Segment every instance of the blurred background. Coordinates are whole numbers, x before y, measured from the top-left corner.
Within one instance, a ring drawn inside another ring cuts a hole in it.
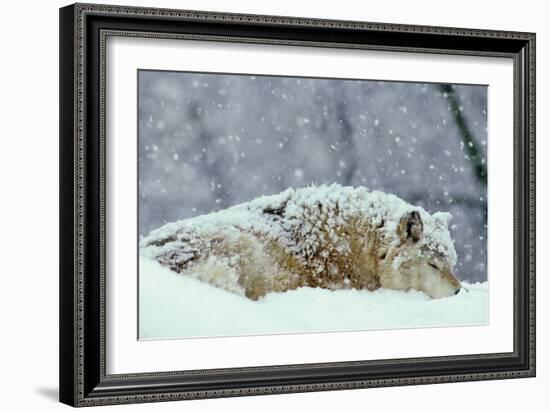
[[[301,187],[313,183],[339,183],[392,193],[431,212],[448,211],[454,216],[449,227],[459,256],[455,273],[460,279],[472,282],[487,280],[487,164],[487,87],[480,85],[451,85],[399,82],[150,71],[139,71],[139,231],[142,236],[165,223],[215,211],[250,200],[261,195],[278,193],[289,187]]]

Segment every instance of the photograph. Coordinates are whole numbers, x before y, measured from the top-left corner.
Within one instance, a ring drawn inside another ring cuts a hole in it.
[[[138,143],[138,338],[142,340],[332,332],[487,325],[489,321],[488,234],[488,123],[487,118],[488,88],[487,84],[453,84],[369,79],[305,77],[241,73],[196,72],[137,69]]]
[[[230,10],[223,5],[197,10],[169,2],[161,8],[148,5],[68,4],[59,7],[58,80],[43,83],[59,86],[58,117],[47,103],[37,121],[12,123],[43,126],[42,114],[59,129],[58,160],[59,226],[43,233],[59,232],[59,253],[46,253],[60,264],[56,290],[35,289],[49,298],[58,294],[57,336],[59,402],[76,407],[142,404],[172,401],[259,396],[250,403],[292,401],[286,394],[347,390],[336,397],[335,405],[367,388],[370,403],[393,408],[424,401],[429,390],[435,405],[472,393],[492,401],[506,383],[525,386],[506,401],[517,408],[541,386],[537,373],[536,281],[536,64],[537,30],[545,31],[541,20],[531,24],[520,8],[507,18],[488,10],[436,13],[426,21],[425,14],[403,6],[380,13],[339,7],[328,13],[304,4],[298,14],[277,4],[271,9]],[[387,393],[417,393],[418,401]],[[35,207],[36,201],[16,202],[17,206]]]

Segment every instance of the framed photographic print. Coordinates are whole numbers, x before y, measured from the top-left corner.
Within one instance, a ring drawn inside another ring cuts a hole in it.
[[[61,199],[60,336],[60,401],[80,406],[527,377],[535,376],[535,34],[527,33],[83,4],[60,9],[60,175]]]

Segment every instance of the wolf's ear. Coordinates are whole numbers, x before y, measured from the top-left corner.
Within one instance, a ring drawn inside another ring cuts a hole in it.
[[[397,233],[402,241],[406,241],[407,239],[411,239],[415,242],[421,239],[424,227],[419,211],[412,211],[407,213],[401,218],[397,228]]]
[[[437,224],[445,228],[448,228],[449,224],[452,219],[453,218],[451,214],[447,212],[437,212],[433,214],[433,218],[434,218]]]

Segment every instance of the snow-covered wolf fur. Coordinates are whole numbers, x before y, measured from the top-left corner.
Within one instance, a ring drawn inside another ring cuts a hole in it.
[[[422,208],[413,206],[390,194],[334,184],[330,186],[313,186],[297,189],[289,189],[277,195],[267,196],[217,212],[165,225],[154,231],[140,242],[141,253],[179,273],[186,274],[255,300],[270,292],[281,292],[302,287],[319,287],[329,289],[353,288],[375,290],[381,287],[399,290],[419,290],[434,298],[455,295],[462,286],[452,273],[456,260],[456,252],[447,227],[451,214],[438,212],[431,215]]]

